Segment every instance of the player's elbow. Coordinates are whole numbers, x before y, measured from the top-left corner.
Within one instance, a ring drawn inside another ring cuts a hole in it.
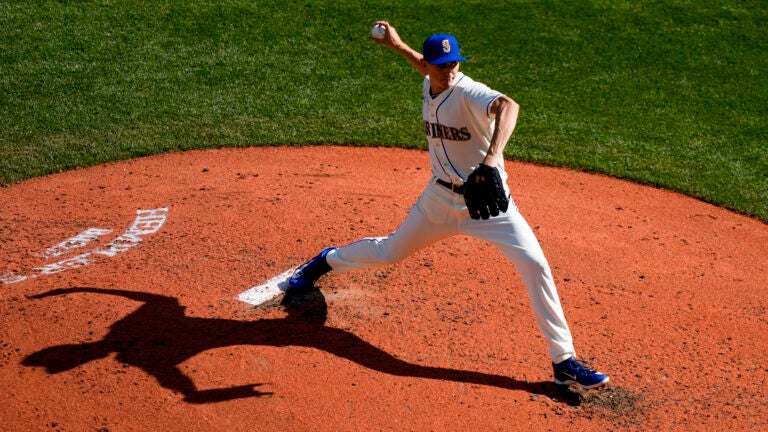
[[[518,103],[509,97],[505,95],[500,99],[502,99],[505,106],[506,110],[508,110],[515,113],[519,112],[520,107]]]
[[[514,100],[509,97],[505,95],[501,95],[491,107],[491,113],[495,115],[502,115],[507,114],[512,115],[516,117],[519,110],[519,105]]]

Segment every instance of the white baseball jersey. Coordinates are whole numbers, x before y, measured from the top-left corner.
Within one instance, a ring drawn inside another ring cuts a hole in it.
[[[453,86],[433,98],[430,89],[430,81],[428,76],[424,79],[422,100],[424,128],[428,142],[432,171],[436,177],[453,184],[461,185],[470,173],[478,166],[488,151],[494,128],[495,119],[490,110],[492,103],[502,94],[460,72],[456,76]],[[506,185],[506,175],[502,161],[498,169]]]

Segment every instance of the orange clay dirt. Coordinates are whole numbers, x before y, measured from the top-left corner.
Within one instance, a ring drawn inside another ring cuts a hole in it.
[[[183,152],[122,162],[38,178],[0,189],[0,402],[0,427],[6,431],[381,431],[767,430],[768,225],[681,195],[596,175],[507,161],[513,197],[539,238],[552,267],[580,358],[611,376],[611,386],[594,392],[555,387],[544,342],[536,328],[520,278],[498,251],[475,239],[458,236],[419,252],[394,266],[321,278],[317,290],[255,307],[239,301],[237,295],[305,261],[327,245],[342,245],[362,237],[386,235],[398,226],[430,177],[426,152],[409,149],[324,147],[256,148]]]

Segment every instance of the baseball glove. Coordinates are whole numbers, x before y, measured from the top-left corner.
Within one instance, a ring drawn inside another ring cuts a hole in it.
[[[465,183],[464,198],[469,213],[472,219],[487,219],[492,216],[498,216],[500,212],[506,212],[509,204],[509,199],[505,191],[501,177],[497,168],[482,164],[480,164],[468,177]]]

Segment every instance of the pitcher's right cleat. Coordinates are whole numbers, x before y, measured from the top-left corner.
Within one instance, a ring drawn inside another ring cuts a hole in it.
[[[316,256],[304,264],[297,268],[289,279],[288,286],[288,290],[302,290],[312,288],[316,280],[326,273],[332,270],[326,261],[326,257],[328,253],[336,249],[335,247],[328,247],[322,251]]]
[[[556,384],[561,385],[579,384],[583,389],[591,389],[606,385],[609,381],[609,376],[593,370],[577,361],[574,356],[558,364],[553,363],[554,375],[554,380]]]

